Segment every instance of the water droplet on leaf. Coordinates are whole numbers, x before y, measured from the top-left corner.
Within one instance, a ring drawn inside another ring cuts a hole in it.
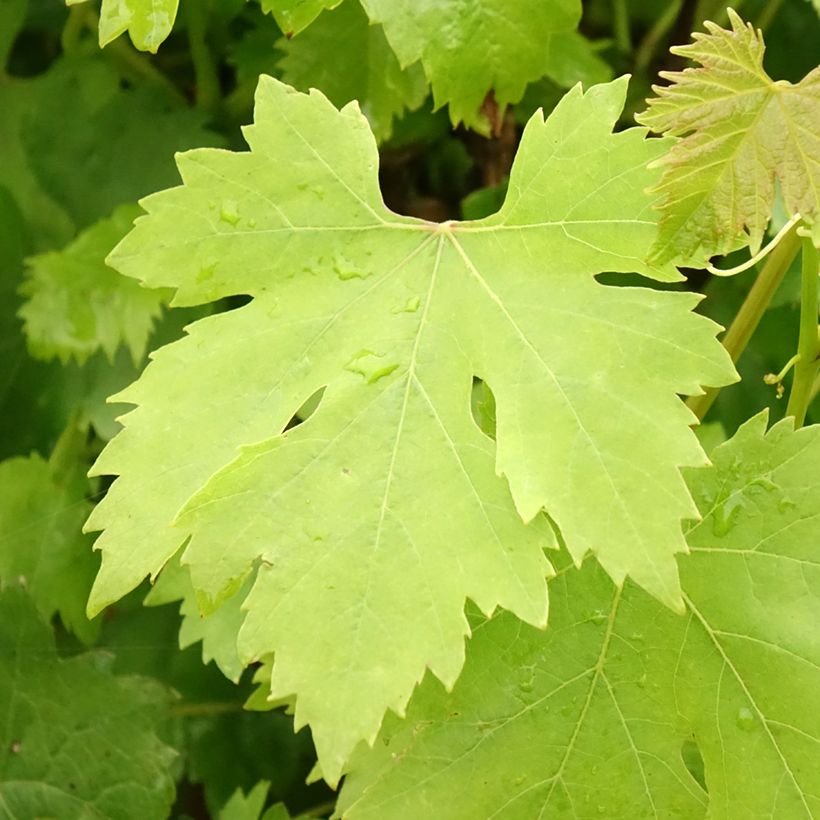
[[[347,370],[362,375],[368,384],[374,383],[380,379],[386,377],[398,368],[398,363],[392,363],[386,360],[384,356],[367,349],[363,349],[353,356],[345,366]]]
[[[393,308],[392,313],[396,314],[405,313],[414,313],[419,309],[421,302],[420,298],[418,296],[409,298],[403,306]]]
[[[741,707],[738,712],[736,721],[739,728],[745,731],[752,731],[756,726],[757,722],[754,715],[750,709],[746,707]]]
[[[220,215],[220,220],[234,227],[237,225],[240,220],[237,203],[233,200],[225,200],[222,204]]]
[[[527,693],[532,692],[534,688],[534,678],[528,678],[519,682],[518,687],[522,692]]]
[[[738,518],[744,506],[744,500],[741,492],[736,491],[727,499],[714,511],[713,516],[712,530],[715,536],[722,537],[726,535],[735,527]]]
[[[202,283],[212,278],[217,264],[213,263],[212,264],[203,266],[197,274],[195,279],[196,283]]]
[[[333,265],[336,275],[342,281],[346,281],[354,279],[366,279],[371,273],[362,270],[361,267],[355,265],[343,256],[339,256],[334,259]]]

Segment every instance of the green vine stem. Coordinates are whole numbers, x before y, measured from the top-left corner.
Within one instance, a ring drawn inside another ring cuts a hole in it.
[[[81,6],[73,6],[69,8],[67,19],[61,33],[61,47],[64,53],[70,54],[76,51],[83,31],[85,27],[85,21],[86,9]]]
[[[613,5],[615,41],[619,50],[627,55],[632,49],[629,18],[629,12],[626,0],[614,0]]]
[[[801,299],[800,326],[798,346],[798,358],[794,367],[794,375],[786,414],[794,417],[796,428],[803,425],[812,395],[812,391],[820,366],[820,339],[818,335],[818,274],[820,274],[820,255],[810,236],[803,236],[802,242]]]
[[[194,2],[186,5],[187,12],[188,32],[189,45],[196,78],[196,106],[211,114],[217,111],[221,103],[221,92],[218,72],[207,41],[207,10],[204,3]]]
[[[797,234],[799,223],[792,226],[769,255],[759,275],[726,333],[722,342],[735,364],[752,336],[791,263],[800,248],[801,239]],[[690,397],[686,404],[699,420],[704,419],[720,390],[709,387],[703,395]]]
[[[241,703],[233,702],[184,702],[175,704],[170,707],[171,714],[178,717],[211,717],[226,714],[234,714],[242,711],[243,707]]]

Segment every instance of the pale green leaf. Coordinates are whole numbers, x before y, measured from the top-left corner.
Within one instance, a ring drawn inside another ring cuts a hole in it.
[[[286,36],[291,37],[297,34],[308,26],[326,9],[332,9],[340,4],[343,0],[259,0],[263,11],[272,14],[277,23]],[[349,0],[349,2],[356,2],[356,0]]]
[[[632,585],[618,592],[593,565],[567,570],[551,583],[551,627],[541,633],[504,614],[478,628],[468,646],[466,667],[451,695],[428,679],[412,699],[405,722],[390,718],[372,750],[361,749],[338,806],[345,817],[390,819],[430,815],[438,818],[609,817],[812,818],[820,811],[820,645],[816,625],[820,617],[820,557],[816,525],[820,514],[820,426],[794,431],[788,419],[765,434],[766,415],[760,414],[714,452],[714,467],[687,472],[703,520],[687,532],[691,554],[679,558],[687,613],[682,619],[663,609]],[[684,769],[684,756],[696,762],[702,755],[707,792]]]
[[[27,278],[21,289],[26,301],[19,311],[32,355],[46,360],[57,356],[64,362],[73,357],[81,363],[101,348],[112,361],[119,344],[127,345],[136,364],[142,360],[151,331],[164,303],[171,297],[168,291],[147,289],[117,273],[104,263],[105,257],[130,229],[134,220],[142,211],[136,206],[121,206],[108,218],[100,221],[82,233],[65,248],[28,258]]]
[[[253,578],[249,577],[238,591],[222,602],[216,610],[205,615],[200,612],[188,569],[173,560],[167,564],[145,600],[145,605],[154,606],[181,600],[180,612],[182,619],[179,637],[180,648],[184,649],[198,642],[202,642],[202,659],[205,664],[213,660],[224,675],[234,682],[238,681],[245,666],[239,657],[237,650],[237,636],[245,615],[239,608],[250,590]]]
[[[283,39],[276,46],[286,54],[280,62],[283,79],[298,89],[306,91],[312,87],[319,88],[338,108],[354,99],[358,101],[378,140],[390,138],[394,118],[421,105],[427,94],[427,85],[421,65],[415,64],[402,70],[385,37],[381,26],[371,24],[358,2],[346,2],[337,9],[324,14],[302,35],[291,40]]]
[[[754,253],[759,249],[773,210],[777,184],[789,215],[800,214],[807,223],[814,224],[815,242],[820,245],[820,67],[796,84],[771,80],[763,69],[764,47],[762,35],[730,9],[731,31],[707,22],[709,34],[695,33],[694,43],[671,50],[701,65],[678,72],[661,72],[670,85],[652,87],[658,97],[648,100],[648,109],[635,119],[660,133],[683,137],[658,163],[665,171],[656,191],[663,196],[660,232],[651,255],[658,262],[697,255],[702,259],[727,252],[747,242]]]
[[[179,0],[102,0],[99,27],[99,43],[101,48],[105,46],[127,31],[135,47],[140,50],[156,53],[160,45],[170,35],[177,13]]]
[[[98,632],[98,622],[90,622],[85,615],[85,604],[100,561],[93,553],[91,538],[82,534],[82,525],[92,506],[87,499],[88,483],[78,468],[60,476],[42,457],[34,455],[0,461],[0,581],[25,583],[42,617],[50,618],[57,612],[65,626],[86,641],[92,640]]]
[[[436,106],[448,104],[452,122],[486,131],[488,127],[480,109],[488,92],[493,91],[496,102],[501,108],[520,99],[528,82],[541,78],[548,70],[551,37],[557,34],[574,32],[581,15],[580,0],[476,0],[466,3],[461,0],[360,0],[372,22],[383,24],[385,34],[403,67],[420,60],[432,88]]]
[[[304,95],[265,77],[258,92],[256,124],[245,131],[251,152],[194,151],[179,158],[184,185],[142,201],[148,213],[110,257],[117,269],[152,286],[176,286],[178,304],[200,303],[231,294],[250,294],[249,305],[190,325],[188,338],[158,352],[140,380],[116,398],[139,405],[98,461],[94,472],[120,475],[87,526],[102,530],[103,565],[90,602],[95,611],[157,573],[190,536],[182,559],[207,610],[235,591],[261,558],[238,641],[245,663],[275,652],[272,696],[297,695],[296,723],[310,723],[326,777],[337,779],[349,751],[360,738],[373,739],[388,707],[400,712],[426,667],[451,686],[462,666],[466,596],[488,614],[501,605],[534,625],[546,623],[545,548],[554,538],[541,510],[548,510],[578,561],[592,548],[618,583],[628,573],[669,605],[681,606],[674,553],[685,548],[679,521],[695,512],[678,467],[705,463],[679,396],[733,379],[733,371],[709,321],[693,313],[697,295],[601,285],[593,278],[599,271],[636,271],[661,281],[679,277],[676,269],[649,267],[642,261],[656,233],[655,213],[645,191],[656,175],[645,166],[667,147],[638,129],[610,133],[624,100],[626,81],[570,92],[545,123],[538,113],[526,128],[501,212],[478,222],[436,224],[389,213],[378,192],[376,143],[355,104],[338,113],[319,92]],[[497,445],[478,429],[469,410],[474,374],[486,381],[496,402]],[[319,408],[300,426],[285,429],[300,406],[323,387]]]
[[[84,654],[65,660],[58,657],[50,631],[39,619],[32,603],[19,587],[10,587],[0,592],[0,807],[3,818],[108,818],[112,820],[143,820],[168,816],[175,792],[170,767],[177,753],[157,739],[156,729],[167,714],[169,692],[149,679],[113,676],[106,668],[110,660],[101,654]]]

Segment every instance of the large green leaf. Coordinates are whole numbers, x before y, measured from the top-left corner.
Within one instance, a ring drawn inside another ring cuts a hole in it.
[[[416,692],[403,723],[391,717],[372,750],[362,750],[342,793],[339,812],[350,818],[399,818],[431,815],[438,818],[609,817],[812,818],[820,811],[820,648],[816,627],[820,614],[820,555],[816,523],[820,514],[820,427],[794,431],[788,419],[765,434],[766,415],[761,413],[714,453],[714,466],[687,473],[703,519],[687,533],[691,554],[679,559],[687,612],[682,619],[663,609],[632,585],[618,591],[595,566],[565,570],[550,584],[552,607],[550,629],[541,633],[504,614],[479,627],[469,644],[465,669],[451,695],[430,679]],[[705,791],[684,768],[684,755],[695,762],[701,754],[705,772]]]
[[[695,33],[693,44],[672,48],[673,52],[702,65],[681,71],[660,73],[671,85],[653,88],[657,96],[637,119],[657,132],[683,137],[659,162],[665,173],[656,190],[663,195],[661,229],[652,254],[657,262],[698,253],[703,257],[727,252],[747,241],[755,252],[760,246],[772,212],[777,183],[790,216],[798,213],[813,226],[815,244],[820,242],[820,67],[796,84],[771,80],[763,69],[764,47],[762,35],[730,9],[731,31],[706,22],[709,34]]]
[[[394,118],[403,114],[405,110],[418,108],[427,96],[427,85],[421,65],[415,64],[402,70],[384,35],[381,26],[371,24],[358,2],[346,2],[337,9],[324,14],[302,35],[291,40],[283,39],[276,45],[286,54],[280,62],[283,79],[295,87],[306,91],[312,87],[319,88],[338,108],[352,100],[358,100],[378,140],[390,138]],[[334,60],[327,60],[332,52]]]
[[[448,104],[452,121],[483,130],[488,128],[480,110],[486,95],[492,90],[499,107],[520,99],[528,82],[542,77],[551,65],[550,42],[553,35],[575,31],[581,15],[581,3],[577,0],[476,0],[466,3],[461,0],[360,0],[372,22],[383,24],[385,34],[403,67],[420,60],[431,84],[436,105]]]
[[[167,291],[146,289],[109,268],[104,262],[105,257],[130,228],[140,209],[136,206],[121,206],[109,217],[93,225],[60,251],[52,251],[29,258],[27,279],[22,288],[27,300],[19,311],[32,355],[46,359],[58,357],[64,362],[73,357],[81,363],[101,348],[111,360],[120,344],[128,346],[135,364],[142,360],[153,325],[169,295]]]
[[[137,820],[168,816],[175,790],[170,768],[176,753],[157,738],[156,727],[167,714],[170,692],[152,680],[133,677],[115,677],[106,669],[107,657],[91,653],[64,660],[58,657],[50,631],[39,619],[32,603],[18,586],[0,591],[0,809],[4,818],[111,818],[115,820]]]
[[[542,549],[554,540],[541,509],[555,519],[578,562],[591,548],[618,583],[628,573],[666,603],[681,607],[674,553],[685,548],[679,521],[695,512],[678,467],[706,462],[689,425],[693,419],[676,395],[733,379],[733,369],[714,336],[717,326],[692,312],[697,295],[601,286],[593,276],[600,271],[637,271],[661,281],[678,277],[677,270],[643,264],[656,230],[652,200],[643,192],[655,177],[645,166],[666,148],[639,129],[610,133],[624,100],[626,81],[570,92],[546,122],[537,114],[526,129],[502,211],[480,222],[435,224],[390,213],[380,199],[375,141],[355,104],[338,113],[321,94],[303,95],[263,77],[254,126],[245,131],[252,150],[241,155],[202,149],[179,157],[184,185],[142,201],[148,213],[110,257],[113,266],[152,287],[175,286],[177,304],[194,304],[233,294],[251,294],[249,305],[193,324],[186,339],[158,352],[140,380],[117,398],[137,405],[94,469],[120,476],[87,525],[105,531],[98,541],[104,561],[90,601],[94,612],[159,571],[189,536],[183,559],[206,610],[233,593],[261,558],[238,645],[244,662],[275,652],[273,696],[297,694],[296,725],[310,722],[325,775],[334,781],[357,739],[374,737],[387,707],[400,712],[426,667],[451,686],[462,666],[466,596],[487,613],[502,605],[533,625],[546,623],[546,562]],[[482,377],[496,397],[497,444],[480,432],[469,411],[474,374]],[[301,405],[323,387],[320,406],[302,425],[284,430]]]

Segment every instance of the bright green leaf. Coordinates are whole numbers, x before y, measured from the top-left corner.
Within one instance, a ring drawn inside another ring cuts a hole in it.
[[[402,70],[384,35],[381,26],[371,24],[358,2],[346,2],[337,9],[324,14],[302,35],[291,40],[283,39],[276,45],[286,54],[280,62],[283,80],[305,92],[312,87],[318,88],[338,107],[356,99],[368,119],[378,140],[389,139],[394,117],[400,117],[406,109],[417,109],[427,96],[427,85],[421,65],[415,64]],[[335,57],[328,61],[331,52]]]
[[[581,15],[581,3],[577,0],[474,0],[466,3],[459,0],[360,0],[372,22],[383,24],[385,34],[403,67],[420,60],[431,85],[436,106],[449,104],[451,121],[486,131],[488,126],[480,111],[486,95],[492,90],[497,104],[501,108],[520,99],[528,82],[543,76],[548,71],[550,39],[556,34],[574,32]]]
[[[469,645],[464,673],[450,695],[430,679],[413,696],[405,722],[391,718],[372,750],[362,750],[342,794],[340,808],[349,818],[405,818],[434,813],[439,818],[587,817],[761,817],[812,818],[820,811],[820,645],[816,626],[820,617],[820,562],[816,523],[820,513],[820,426],[794,431],[788,419],[765,434],[766,415],[761,413],[713,453],[714,467],[687,472],[703,520],[687,532],[691,554],[679,559],[688,614],[676,617],[630,585],[621,593],[593,566],[567,570],[550,584],[552,607],[550,629],[541,633],[505,614],[479,627]],[[703,759],[707,794],[684,769],[683,756],[697,760],[696,747]]]
[[[815,69],[797,84],[771,80],[763,69],[764,47],[762,35],[730,9],[731,31],[707,22],[709,34],[695,33],[693,44],[672,48],[672,52],[701,64],[680,72],[660,72],[671,85],[652,87],[658,96],[650,100],[647,111],[635,118],[655,131],[683,138],[658,163],[665,171],[656,191],[663,196],[660,233],[651,255],[658,262],[697,255],[704,259],[714,254],[724,254],[747,241],[754,253],[760,248],[774,205],[777,183],[790,216],[799,213],[807,223],[813,223],[815,243],[820,244],[820,69]]]
[[[105,46],[127,31],[135,47],[140,50],[156,53],[160,45],[170,34],[176,17],[179,0],[102,0],[99,27],[99,43],[101,48]]]
[[[84,640],[89,642],[96,636],[99,624],[90,622],[85,615],[85,603],[100,562],[92,550],[91,539],[80,531],[92,505],[87,499],[88,483],[78,466],[59,476],[44,459],[34,455],[0,461],[0,581],[25,583],[41,615],[48,619],[58,612],[64,625]]]
[[[293,37],[308,26],[326,9],[332,9],[340,4],[343,0],[260,0],[261,6],[264,11],[273,15],[277,23],[286,36]],[[356,2],[356,0],[349,0],[349,2]]]
[[[136,206],[121,206],[109,217],[86,230],[61,251],[53,251],[29,258],[27,279],[22,290],[27,300],[19,311],[32,355],[45,359],[58,357],[64,362],[73,357],[81,363],[100,348],[111,360],[120,344],[128,346],[135,364],[141,362],[155,320],[170,295],[167,291],[146,289],[129,279],[118,274],[104,263],[105,257],[130,229],[134,220],[142,211]]]
[[[0,805],[5,818],[110,818],[114,820],[138,820],[168,816],[174,796],[174,784],[169,768],[176,754],[159,740],[155,730],[167,713],[169,692],[150,679],[115,677],[105,668],[110,661],[102,654],[85,654],[64,660],[58,657],[50,631],[39,619],[32,603],[19,587],[10,587],[0,592],[0,656],[4,668],[0,678]]]
[[[176,286],[178,304],[206,302],[230,294],[251,294],[248,306],[192,324],[187,338],[158,352],[141,379],[117,398],[139,405],[95,465],[95,472],[121,475],[90,519],[104,560],[90,603],[94,611],[158,572],[190,535],[182,559],[207,610],[235,591],[261,558],[238,644],[245,663],[275,652],[272,696],[297,695],[296,726],[310,722],[325,776],[335,781],[356,741],[375,736],[386,708],[401,711],[426,667],[451,686],[462,666],[466,597],[488,614],[501,605],[534,625],[546,622],[544,547],[554,539],[540,510],[548,510],[578,561],[591,549],[618,583],[628,573],[669,605],[681,605],[674,554],[684,548],[679,521],[695,512],[678,467],[705,463],[679,395],[731,380],[734,371],[714,336],[717,326],[691,311],[699,299],[691,294],[602,286],[593,277],[600,271],[637,271],[661,281],[678,278],[677,270],[643,264],[656,230],[652,201],[644,192],[656,176],[645,166],[666,148],[639,129],[610,133],[624,100],[626,81],[570,92],[546,122],[536,114],[524,134],[502,211],[480,222],[435,224],[390,213],[380,199],[375,141],[355,105],[337,112],[321,94],[302,95],[269,78],[262,78],[254,127],[245,130],[252,151],[240,155],[203,149],[178,158],[185,185],[143,200],[148,213],[110,257],[116,268],[151,287]],[[480,432],[469,411],[474,374],[486,381],[496,399],[497,444]],[[284,430],[301,405],[324,386],[320,406],[303,424]]]
[[[202,642],[202,659],[205,664],[213,660],[226,677],[237,683],[245,666],[238,655],[236,637],[246,614],[239,608],[250,590],[252,578],[248,578],[240,589],[221,604],[217,610],[206,615],[200,613],[196,596],[187,567],[181,566],[175,561],[166,565],[157,582],[145,600],[145,605],[154,606],[181,600],[180,613],[182,617],[179,638],[180,648],[184,649],[198,642]]]

